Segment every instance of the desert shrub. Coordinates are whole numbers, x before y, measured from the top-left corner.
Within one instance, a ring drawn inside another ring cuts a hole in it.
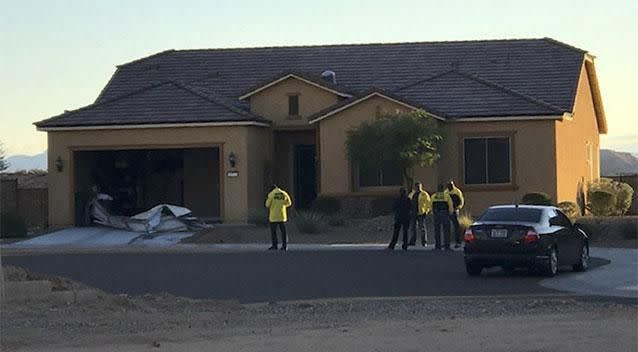
[[[12,213],[4,212],[0,214],[0,238],[15,238],[26,237],[27,233],[27,227],[25,221],[19,215]]]
[[[314,200],[312,204],[311,209],[318,212],[329,215],[338,213],[341,209],[341,203],[338,198],[326,197],[319,197]]]
[[[328,225],[335,227],[338,227],[345,226],[346,222],[346,218],[344,216],[337,214],[326,216]]]
[[[551,205],[552,201],[549,195],[545,193],[541,192],[532,192],[525,194],[522,198],[522,204],[533,205]]]
[[[313,234],[318,233],[322,231],[326,224],[326,219],[324,215],[318,212],[314,211],[298,211],[294,217],[294,221],[298,229],[302,233]]]
[[[378,197],[380,198],[375,198],[371,200],[370,207],[370,216],[375,217],[385,215],[392,213],[393,211],[394,198],[390,197]]]
[[[560,209],[572,220],[580,216],[580,209],[578,205],[574,202],[569,201],[565,201],[557,204],[557,207]]]
[[[601,190],[598,190],[589,192],[589,202],[588,207],[592,214],[596,216],[609,216],[615,214],[616,199],[616,195],[610,192]]]
[[[468,214],[461,214],[458,216],[459,226],[459,231],[460,231],[462,235],[469,227],[473,222],[473,221],[472,217]]]
[[[626,183],[612,180],[607,178],[602,178],[589,183],[587,194],[591,204],[592,199],[591,197],[594,192],[603,191],[615,195],[615,200],[613,208],[609,215],[624,215],[631,206],[634,191],[632,187]]]

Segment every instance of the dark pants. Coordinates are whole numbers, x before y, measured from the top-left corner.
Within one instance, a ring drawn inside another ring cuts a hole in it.
[[[403,239],[402,246],[403,248],[407,248],[408,241],[408,237],[409,219],[396,219],[394,223],[393,236],[389,246],[390,249],[394,249],[398,239],[399,232],[402,230],[402,241]]]
[[[286,231],[285,222],[270,222],[271,237],[272,241],[272,245],[273,247],[277,247],[278,243],[277,234],[277,227],[279,227],[282,237],[282,248],[286,248],[287,244],[287,236]]]
[[[458,210],[455,210],[450,216],[450,218],[452,226],[452,231],[453,231],[456,244],[460,244],[461,242],[461,235],[459,231],[459,227],[460,227],[458,219]]]
[[[417,232],[421,232],[420,233],[421,244],[425,245],[427,242],[427,215],[423,214],[425,215],[420,215],[412,216],[410,223],[411,234],[409,243],[412,245],[416,245],[417,236]]]
[[[434,224],[435,244],[435,248],[441,248],[441,236],[443,236],[443,248],[450,248],[450,215],[443,213],[445,214],[434,214]]]

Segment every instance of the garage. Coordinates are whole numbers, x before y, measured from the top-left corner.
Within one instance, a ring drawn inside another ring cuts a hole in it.
[[[207,222],[215,222],[220,220],[220,196],[221,192],[220,175],[220,151],[216,146],[205,148],[86,150],[73,150],[73,188],[75,196],[75,224],[79,226],[88,225],[89,220],[86,213],[87,205],[96,191],[112,196],[112,211],[118,215],[131,216],[163,203],[182,206],[190,209],[194,215]]]

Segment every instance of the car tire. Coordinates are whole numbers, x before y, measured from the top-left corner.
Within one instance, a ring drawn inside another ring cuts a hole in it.
[[[589,249],[586,243],[583,243],[580,253],[579,260],[579,262],[573,265],[573,271],[582,272],[587,270],[589,266],[589,259],[590,261],[589,253]]]
[[[558,271],[558,253],[555,248],[551,248],[551,249],[548,253],[548,260],[544,263],[542,264],[541,271],[545,277],[552,277],[556,275]]]
[[[466,271],[469,276],[478,276],[481,274],[483,267],[479,265],[471,263],[466,263]]]

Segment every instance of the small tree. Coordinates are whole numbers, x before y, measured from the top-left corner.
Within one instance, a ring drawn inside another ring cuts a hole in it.
[[[397,115],[387,115],[371,121],[367,121],[347,132],[346,148],[348,157],[351,162],[367,168],[380,169],[385,162],[392,161],[400,170],[406,184],[411,185],[413,178],[410,172],[415,166],[423,166],[432,165],[439,157],[438,146],[442,138],[439,134],[434,120],[423,111],[416,111]]]
[[[4,147],[4,146],[0,141],[0,172],[2,172],[6,171],[9,167],[9,163],[7,162]]]

